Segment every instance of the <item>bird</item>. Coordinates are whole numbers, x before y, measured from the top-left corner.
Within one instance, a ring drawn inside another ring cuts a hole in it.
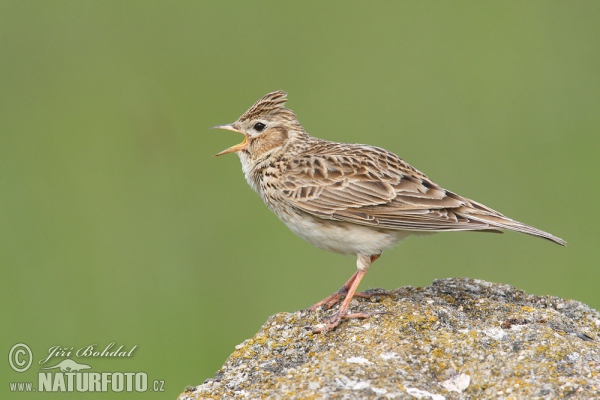
[[[369,145],[342,143],[316,138],[307,133],[292,110],[286,108],[287,94],[279,90],[267,94],[256,102],[233,123],[211,127],[241,133],[245,137],[242,142],[214,155],[236,153],[239,157],[246,180],[252,189],[258,193],[268,208],[295,234],[318,248],[337,253],[357,256],[357,269],[348,281],[336,292],[309,308],[314,311],[320,307],[331,308],[341,301],[338,311],[322,325],[313,328],[313,333],[322,333],[335,329],[344,319],[369,317],[375,313],[349,313],[350,302],[354,296],[369,297],[374,293],[356,293],[357,288],[371,265],[384,252],[410,236],[432,234],[437,232],[468,231],[490,232],[515,231],[543,238],[565,247],[565,240],[551,234],[507,217],[484,205],[443,188],[395,154],[382,148]]]

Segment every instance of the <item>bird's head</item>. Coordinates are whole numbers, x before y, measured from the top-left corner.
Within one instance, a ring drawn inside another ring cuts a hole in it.
[[[297,119],[296,115],[284,106],[286,101],[286,93],[282,91],[275,91],[266,95],[258,101],[233,123],[213,127],[213,129],[222,129],[240,133],[244,135],[244,140],[240,143],[222,151],[214,156],[235,152],[242,157],[256,160],[272,154],[277,154],[284,149],[287,144],[307,135]]]

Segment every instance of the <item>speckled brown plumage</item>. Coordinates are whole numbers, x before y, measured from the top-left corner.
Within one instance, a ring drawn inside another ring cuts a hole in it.
[[[423,234],[447,231],[493,231],[511,230],[543,238],[562,245],[567,242],[548,233],[511,219],[488,207],[444,189],[391,152],[374,146],[331,142],[313,137],[306,133],[293,112],[285,107],[286,94],[280,90],[268,94],[258,101],[234,123],[216,127],[242,133],[245,138],[243,142],[218,154],[236,152],[241,160],[244,173],[249,184],[261,197],[267,205],[294,233],[318,247],[339,253],[356,255],[358,271],[339,291],[314,306],[331,305],[346,296],[338,314],[316,332],[329,330],[338,325],[342,318],[367,316],[346,314],[350,300],[370,264],[383,252],[412,234]]]

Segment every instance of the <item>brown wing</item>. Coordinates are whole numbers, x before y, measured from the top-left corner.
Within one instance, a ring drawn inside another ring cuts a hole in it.
[[[391,152],[371,146],[340,144],[324,142],[322,146],[312,147],[310,154],[300,155],[289,161],[287,168],[284,173],[282,191],[294,207],[312,215],[323,218],[382,228],[421,231],[476,230],[496,230],[485,221],[471,219],[464,215],[464,210],[479,207],[487,214],[503,218],[501,214],[441,188]]]

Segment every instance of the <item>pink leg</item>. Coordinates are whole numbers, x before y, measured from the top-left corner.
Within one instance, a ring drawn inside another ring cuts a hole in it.
[[[326,305],[326,308],[329,308],[341,300],[341,298],[347,294],[349,289],[356,278],[359,272],[360,271],[356,271],[352,276],[338,291],[319,302],[310,307],[309,310],[314,311],[323,305]]]
[[[329,309],[339,302],[342,298],[348,294],[349,290],[357,276],[360,271],[356,271],[352,276],[337,292],[327,297],[326,298],[310,307],[308,310],[312,311],[316,311],[320,307],[324,305],[326,309]],[[378,293],[371,293],[359,292],[354,294],[354,297],[369,298],[376,296],[381,296],[386,294]],[[370,256],[370,263],[372,263],[380,257],[380,255],[376,255]]]
[[[347,312],[351,301],[361,281],[366,274],[370,264],[377,259],[380,255],[370,256],[367,262],[366,268],[358,270],[342,288],[338,292],[319,303],[316,304],[317,307],[322,304],[331,302],[331,300],[327,301],[328,299],[337,295],[342,296],[339,292],[347,287],[347,293],[345,294],[345,298],[336,314],[328,320],[324,327],[317,328],[313,329],[313,333],[323,333],[335,328],[341,323],[342,319],[349,318],[366,318],[376,313],[360,313],[348,314]]]

